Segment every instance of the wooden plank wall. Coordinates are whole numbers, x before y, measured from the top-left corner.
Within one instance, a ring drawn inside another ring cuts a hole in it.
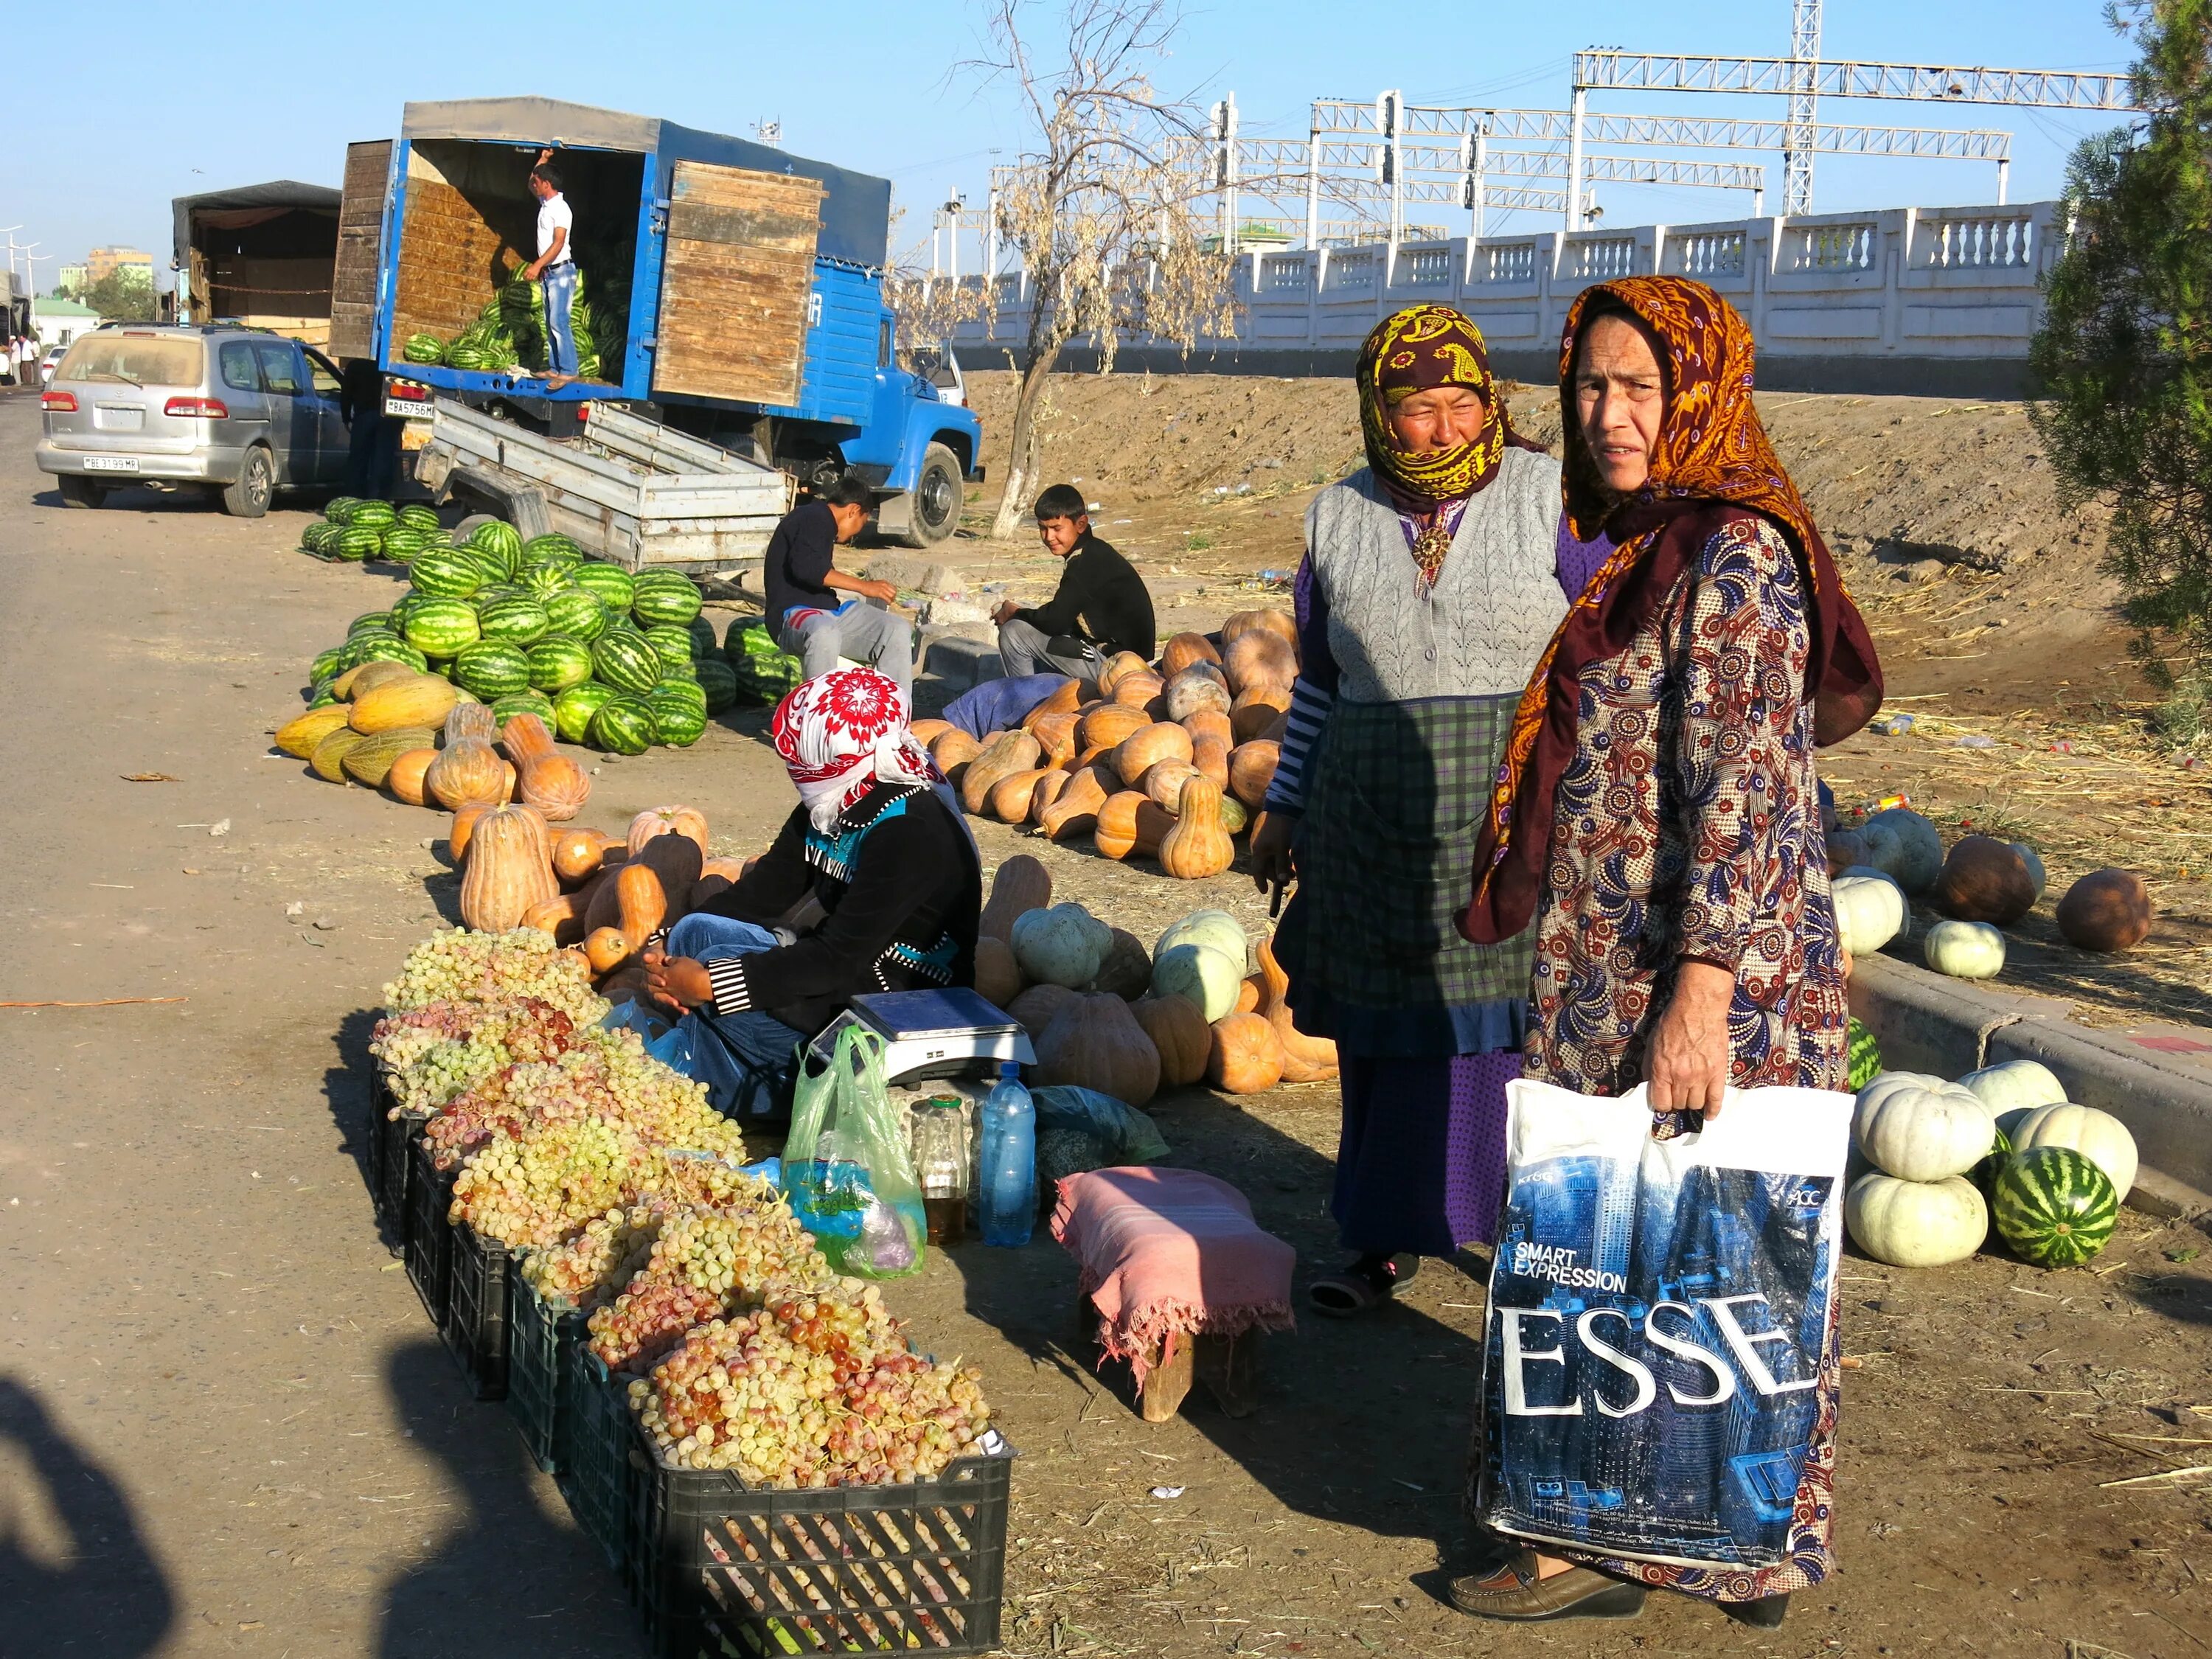
[[[329,344],[333,355],[364,358],[372,356],[381,252],[381,224],[392,145],[390,141],[370,141],[349,144],[343,185],[337,246],[331,283]]]
[[[673,172],[653,384],[655,390],[787,406],[797,402],[823,186],[815,179],[684,161]]]
[[[522,250],[525,240],[533,243],[537,204],[526,191],[526,164],[509,150],[460,143],[425,141],[410,149],[391,349],[394,357],[410,334],[424,331],[448,342],[471,325],[497,291],[495,279],[535,257]]]

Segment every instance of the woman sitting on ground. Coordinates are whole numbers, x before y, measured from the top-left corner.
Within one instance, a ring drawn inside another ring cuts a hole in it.
[[[801,798],[773,845],[735,884],[672,926],[665,949],[646,951],[647,994],[683,1018],[691,1040],[691,1074],[709,1085],[712,1104],[737,1119],[781,1117],[788,1113],[798,1050],[860,994],[972,985],[982,885],[977,850],[938,771],[908,729],[906,702],[891,680],[872,670],[855,667],[803,683],[785,697],[774,715],[773,737]]]

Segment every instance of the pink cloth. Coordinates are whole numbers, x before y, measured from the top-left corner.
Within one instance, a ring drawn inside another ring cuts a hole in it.
[[[1295,1253],[1289,1244],[1257,1227],[1244,1194],[1214,1176],[1184,1170],[1128,1167],[1091,1171],[1061,1180],[1052,1233],[1079,1265],[1081,1293],[1091,1297],[1101,1314],[1100,1340],[1107,1358],[1129,1360],[1139,1387],[1170,1332],[1237,1336],[1255,1330],[1295,1329],[1291,1295]]]

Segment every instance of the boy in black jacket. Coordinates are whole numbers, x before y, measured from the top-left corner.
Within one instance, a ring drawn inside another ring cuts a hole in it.
[[[1056,484],[1042,492],[1033,509],[1042,545],[1066,562],[1054,597],[1042,606],[1022,610],[1008,600],[994,611],[1000,657],[1008,678],[1056,672],[1079,679],[1095,679],[1106,658],[1126,649],[1151,660],[1156,644],[1153,605],[1141,577],[1114,546],[1093,535],[1082,494],[1068,484]]]

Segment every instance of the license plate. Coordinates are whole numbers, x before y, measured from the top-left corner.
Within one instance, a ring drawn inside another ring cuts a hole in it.
[[[88,471],[137,472],[140,465],[138,459],[134,457],[90,456],[84,459],[83,465]]]
[[[386,417],[425,421],[431,418],[432,410],[429,404],[422,401],[387,398],[384,406],[384,412]]]

